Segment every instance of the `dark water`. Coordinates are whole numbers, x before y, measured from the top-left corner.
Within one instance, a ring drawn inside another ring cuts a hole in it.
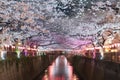
[[[45,74],[42,79],[43,80],[81,80],[77,78],[77,77],[73,72],[73,67],[70,65],[65,56],[60,56],[56,58],[56,59],[52,64],[52,66],[51,64],[45,72]]]

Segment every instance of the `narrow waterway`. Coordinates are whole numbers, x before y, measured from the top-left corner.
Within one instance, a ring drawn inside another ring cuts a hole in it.
[[[65,56],[61,55],[63,56],[58,56],[54,62],[53,61],[52,66],[51,64],[45,72],[45,74],[42,79],[43,80],[81,80],[78,78],[77,77],[73,72],[73,68],[67,60]]]

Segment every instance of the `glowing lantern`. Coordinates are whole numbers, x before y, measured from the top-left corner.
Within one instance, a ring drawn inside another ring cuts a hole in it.
[[[17,47],[15,51],[17,53],[17,57],[20,58],[20,51]]]
[[[106,47],[105,52],[109,52],[109,49],[107,48]]]

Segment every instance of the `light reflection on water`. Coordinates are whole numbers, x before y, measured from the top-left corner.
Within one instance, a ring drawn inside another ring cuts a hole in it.
[[[44,77],[43,76],[42,80],[81,80],[79,79],[78,79],[76,75],[74,74],[73,73],[73,67],[71,66],[70,65],[66,58],[67,57],[62,56],[58,56],[60,57],[56,57],[58,58],[54,61],[56,62],[52,62],[54,63],[50,66],[49,66],[48,70],[46,70]]]

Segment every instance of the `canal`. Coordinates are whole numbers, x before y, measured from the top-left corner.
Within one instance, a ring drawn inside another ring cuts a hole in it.
[[[111,61],[99,60],[86,57],[77,55],[69,55],[71,54],[64,55],[62,54],[58,55],[54,54],[51,54],[47,55],[43,55],[31,57],[22,57],[18,59],[19,58],[13,58],[7,59],[3,61],[0,62],[0,80],[120,80],[120,63],[112,62]]]
[[[70,64],[65,56],[61,55],[62,56],[58,56],[52,64],[46,69],[44,74],[42,78],[42,80],[81,80],[77,77],[78,76],[74,74],[73,68]],[[41,80],[40,78],[39,80]]]

